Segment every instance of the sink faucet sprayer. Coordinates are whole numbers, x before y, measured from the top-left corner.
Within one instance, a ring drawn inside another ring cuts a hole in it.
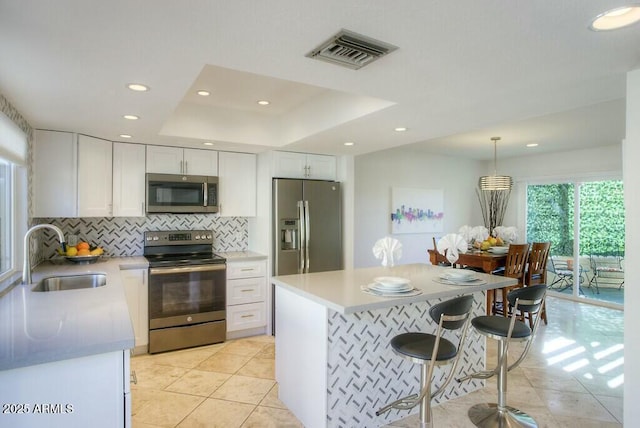
[[[58,235],[59,241],[62,246],[64,251],[66,251],[66,247],[64,235],[60,228],[51,224],[40,224],[30,228],[25,234],[24,239],[23,267],[23,271],[22,280],[23,284],[30,284],[32,281],[31,271],[30,250],[29,240],[32,233],[37,230],[47,228],[54,230]]]

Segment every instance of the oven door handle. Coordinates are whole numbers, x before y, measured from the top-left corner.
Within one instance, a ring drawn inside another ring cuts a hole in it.
[[[175,267],[169,267],[149,268],[149,275],[173,274],[178,273],[203,272],[212,271],[226,270],[226,264],[214,264],[212,265],[189,266]]]

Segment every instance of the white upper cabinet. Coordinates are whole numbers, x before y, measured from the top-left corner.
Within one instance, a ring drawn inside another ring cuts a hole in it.
[[[112,215],[112,142],[87,136],[64,132],[36,130],[36,138],[34,152],[34,217],[107,217]]]
[[[314,179],[321,180],[336,180],[336,159],[334,156],[275,151],[273,154],[273,176],[280,178]]]
[[[165,146],[156,146],[148,145],[146,151],[146,172],[151,173],[182,174],[197,175],[214,176],[218,175],[218,151],[194,149],[187,149]]]
[[[83,135],[78,135],[78,217],[107,217],[112,216],[112,152],[113,142]]]
[[[225,152],[219,152],[219,198],[220,216],[249,217],[256,216],[257,181],[256,170],[256,156],[253,154]]]
[[[184,166],[185,170],[184,174],[211,176],[218,176],[218,152],[216,151],[195,149],[184,149]]]
[[[113,143],[113,217],[145,217],[145,209],[144,205],[145,201],[145,145],[126,143]]]
[[[75,134],[66,132],[35,130],[34,165],[33,171],[34,177],[34,217],[77,217],[77,142]]]
[[[146,173],[157,173],[180,174],[182,173],[183,161],[183,149],[174,147],[164,146],[154,146],[148,145],[146,148]]]

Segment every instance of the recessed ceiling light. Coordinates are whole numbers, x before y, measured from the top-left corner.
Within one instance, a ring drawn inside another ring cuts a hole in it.
[[[345,147],[346,146],[354,146],[355,143],[353,142],[348,141],[350,142],[345,142],[343,143]]]
[[[256,102],[259,103],[257,104],[264,106],[268,105],[271,103],[267,100],[260,100]]]
[[[139,92],[144,92],[149,90],[149,87],[145,85],[137,83],[131,83],[126,86],[131,90]]]
[[[393,129],[395,130],[393,131],[399,132],[403,132],[407,131],[407,128],[405,127],[397,127]]]
[[[530,143],[526,144],[526,147],[537,147],[538,145],[538,143]]]
[[[201,90],[197,91],[197,94],[201,96],[205,97],[210,95],[210,92],[205,90]]]
[[[209,146],[213,146],[215,144],[211,142],[204,142],[203,145]]]
[[[119,136],[122,138],[128,139],[132,138],[132,136],[128,134],[120,134]]]
[[[138,116],[134,115],[125,115],[123,116],[125,119],[132,120],[138,120],[139,118]]]
[[[619,29],[636,23],[640,21],[640,5],[636,4],[633,4],[612,9],[598,15],[592,22],[589,28],[595,31],[603,31]]]

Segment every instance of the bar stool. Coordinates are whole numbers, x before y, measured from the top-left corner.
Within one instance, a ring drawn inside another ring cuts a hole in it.
[[[409,410],[420,404],[420,428],[431,428],[433,425],[431,405],[431,399],[440,394],[452,379],[461,353],[460,350],[464,344],[469,324],[469,317],[473,302],[473,295],[467,295],[439,303],[430,308],[429,315],[439,325],[435,334],[415,332],[403,333],[392,338],[390,345],[396,353],[413,363],[421,365],[420,393],[410,395],[395,401],[383,407],[376,412],[378,416],[391,409]],[[453,360],[452,368],[445,381],[436,392],[431,393],[431,382],[435,366],[449,362]],[[457,347],[450,341],[442,336],[445,330],[452,331],[462,329]]]
[[[507,382],[507,373],[521,363],[528,353],[540,321],[540,309],[544,301],[547,285],[536,285],[531,287],[518,288],[510,292],[507,297],[508,303],[512,308],[510,317],[496,316],[480,316],[472,319],[471,323],[479,333],[499,341],[496,369],[488,371],[483,371],[465,376],[457,381],[461,382],[470,379],[487,379],[497,374],[498,403],[485,403],[474,405],[468,412],[469,417],[473,424],[478,427],[537,427],[535,420],[527,414],[506,404]],[[519,358],[510,367],[508,363],[508,349],[510,341],[527,341],[523,351]],[[524,322],[517,320],[517,311],[526,314],[536,314],[534,324],[532,329]]]

